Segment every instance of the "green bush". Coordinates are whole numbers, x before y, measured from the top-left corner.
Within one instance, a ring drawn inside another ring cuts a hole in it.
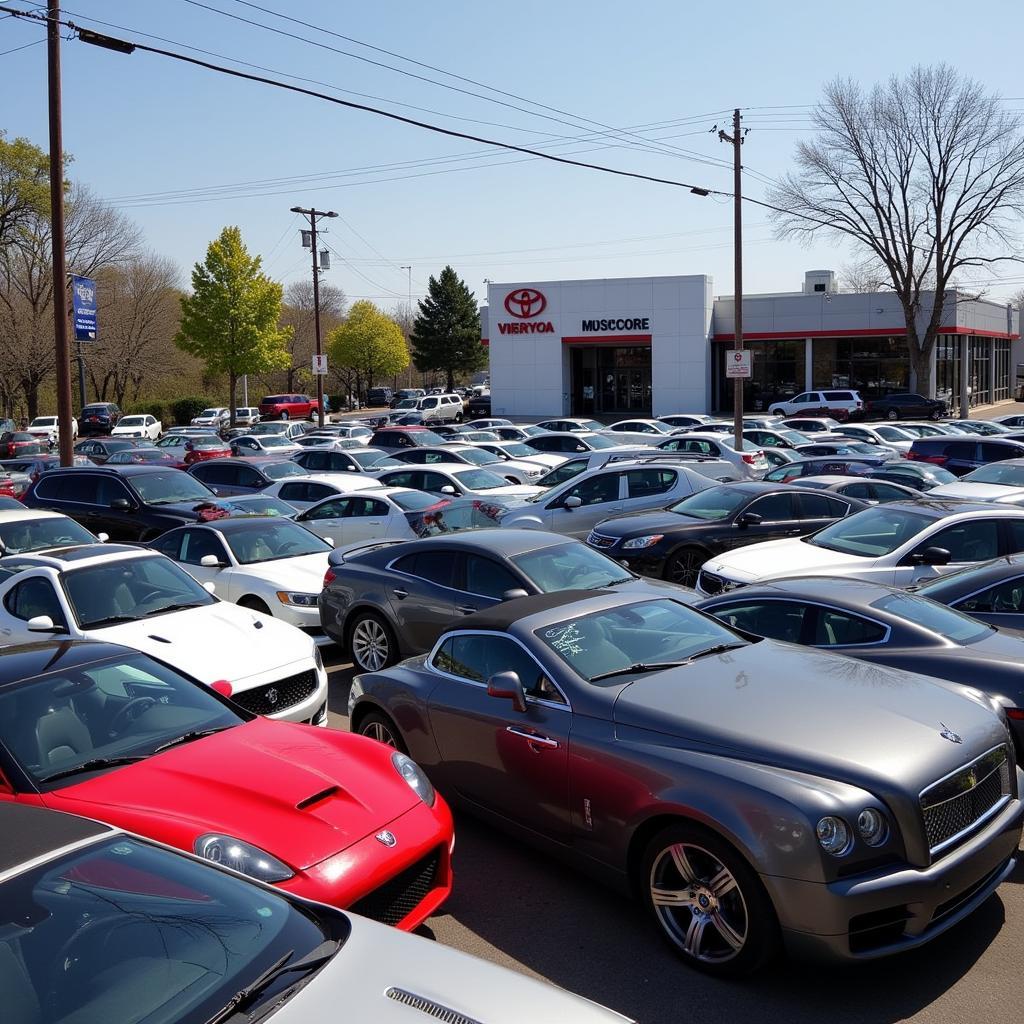
[[[129,404],[125,410],[126,414],[148,414],[154,416],[157,420],[166,425],[168,416],[170,415],[167,402],[158,400],[141,400],[141,401]]]
[[[180,399],[170,404],[170,409],[175,424],[181,426],[189,424],[193,418],[201,414],[205,408],[212,407],[215,403],[206,398],[193,396]]]

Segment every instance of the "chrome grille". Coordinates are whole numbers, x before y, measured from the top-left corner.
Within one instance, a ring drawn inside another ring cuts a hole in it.
[[[451,1008],[422,996],[417,995],[406,990],[393,987],[386,989],[386,997],[399,1003],[418,1010],[446,1024],[479,1024],[479,1022]]]
[[[316,690],[318,683],[316,670],[309,670],[274,682],[234,694],[231,699],[249,712],[261,715],[267,715],[280,713],[310,697]]]
[[[593,530],[588,536],[586,542],[590,545],[599,548],[609,548],[614,546],[617,542],[617,538],[610,537],[600,534]]]
[[[930,850],[933,855],[949,847],[969,833],[1011,796],[1011,761],[1006,747],[1001,745],[923,791],[920,800]]]

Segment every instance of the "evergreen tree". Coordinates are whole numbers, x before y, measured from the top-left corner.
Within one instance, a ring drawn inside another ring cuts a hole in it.
[[[413,363],[420,372],[442,371],[446,374],[448,391],[453,388],[455,377],[470,374],[488,366],[488,356],[480,338],[481,334],[479,312],[473,294],[450,266],[446,266],[438,277],[430,277],[427,297],[419,303],[419,313],[414,322],[410,338],[413,349]]]

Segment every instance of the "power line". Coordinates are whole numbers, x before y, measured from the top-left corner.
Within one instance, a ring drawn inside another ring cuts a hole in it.
[[[4,51],[0,51],[0,57],[15,53],[26,48],[40,44],[46,41],[45,38],[41,38]]]

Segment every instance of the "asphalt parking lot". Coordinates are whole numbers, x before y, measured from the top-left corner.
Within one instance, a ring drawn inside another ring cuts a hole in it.
[[[895,1022],[1018,1024],[1024,1017],[1018,984],[1024,970],[1024,865],[971,918],[923,949],[877,963],[840,967],[781,962],[749,980],[727,983],[707,978],[681,965],[630,901],[462,814],[456,818],[455,889],[450,900],[425,928],[440,942],[526,974],[545,979],[604,1004],[643,1023],[698,1020],[705,1024],[752,1021],[818,1024],[827,1021],[885,1024]],[[347,729],[347,701],[352,670],[329,648],[331,726]]]

